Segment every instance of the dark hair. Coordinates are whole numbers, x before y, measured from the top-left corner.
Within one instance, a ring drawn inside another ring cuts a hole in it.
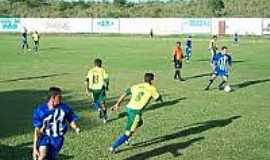
[[[154,80],[154,74],[152,73],[145,73],[144,77],[144,81],[148,83],[151,83],[152,80]]]
[[[228,49],[226,46],[223,46],[221,49],[221,50]]]
[[[48,93],[48,99],[49,99],[54,96],[61,95],[61,89],[58,87],[50,87]]]
[[[217,35],[213,35],[212,38],[217,38]]]
[[[95,67],[96,66],[101,67],[102,63],[102,60],[98,58],[94,60]]]

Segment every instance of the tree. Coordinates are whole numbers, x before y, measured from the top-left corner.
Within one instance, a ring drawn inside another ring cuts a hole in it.
[[[114,4],[122,6],[126,5],[127,1],[126,3],[126,0],[114,0]]]
[[[213,15],[219,17],[220,17],[225,14],[224,11],[225,5],[223,0],[209,0],[208,3],[208,4],[211,9]]]

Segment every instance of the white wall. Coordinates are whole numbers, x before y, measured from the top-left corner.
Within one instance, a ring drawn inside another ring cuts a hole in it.
[[[266,19],[258,18],[93,18],[46,18],[0,18],[0,32],[20,32],[24,26],[30,31],[38,30],[38,32],[53,33],[115,33],[138,34],[149,34],[152,28],[155,35],[184,34],[218,34],[220,21],[225,21],[226,26],[225,34],[233,34],[236,32],[242,35],[255,35],[270,34],[270,18]]]
[[[240,34],[241,35],[262,35],[262,18],[213,18],[212,21],[212,34],[218,34],[219,21],[225,21],[226,28],[225,33],[225,34],[230,35],[236,33]]]
[[[270,34],[270,18],[267,18],[263,19],[263,28],[262,31],[263,29],[263,34]]]
[[[181,33],[182,27],[181,25],[182,19],[178,18],[132,18],[121,18],[120,21],[120,33],[124,33],[143,34],[149,34],[151,29],[153,29],[154,34],[164,35],[169,34],[177,34]]]
[[[182,33],[189,34],[197,34],[195,33],[200,34],[211,34],[211,29],[212,25],[211,23],[212,23],[211,19],[205,18],[185,18],[187,19],[183,19],[182,26]]]
[[[115,18],[97,18],[93,19],[93,30],[91,30],[95,33],[119,33],[119,19]]]
[[[19,18],[0,18],[0,32],[20,32],[21,27],[22,29],[21,24],[21,19]]]
[[[38,32],[49,33],[90,33],[92,29],[92,19],[90,18],[53,18],[55,19],[47,18],[22,18],[21,21],[21,25],[22,27],[26,27],[28,30],[29,31],[33,31],[37,30]]]

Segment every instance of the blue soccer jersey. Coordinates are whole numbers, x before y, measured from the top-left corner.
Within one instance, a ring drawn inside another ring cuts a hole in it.
[[[68,128],[68,126],[67,122],[72,122],[77,120],[78,119],[77,117],[69,106],[63,103],[60,103],[57,107],[53,109],[49,109],[46,103],[39,105],[35,111],[34,110],[33,118],[32,122],[34,127],[39,128],[45,128],[44,135],[51,137],[59,137],[63,136],[66,132]]]
[[[187,39],[185,45],[186,43],[186,47],[192,48],[192,40],[191,39]]]
[[[214,74],[216,74],[218,76],[228,76],[230,67],[231,67],[232,61],[232,60],[231,56],[227,54],[218,53],[216,54],[215,54],[212,60],[212,62],[214,65]]]

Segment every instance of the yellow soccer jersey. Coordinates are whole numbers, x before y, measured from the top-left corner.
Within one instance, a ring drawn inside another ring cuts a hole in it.
[[[34,41],[38,41],[39,39],[39,35],[37,33],[33,33],[32,36],[32,37]]]
[[[89,89],[98,90],[103,88],[106,84],[106,82],[104,81],[108,80],[109,77],[104,68],[96,67],[93,68],[88,71],[87,77],[89,80]]]
[[[215,39],[211,39],[209,43],[209,49],[217,49],[217,44]]]
[[[138,84],[131,87],[130,90],[131,94],[131,98],[127,106],[129,108],[138,110],[142,110],[147,104],[150,100],[151,98],[158,99],[159,97],[160,96],[155,87],[147,83],[140,83],[142,84]]]

